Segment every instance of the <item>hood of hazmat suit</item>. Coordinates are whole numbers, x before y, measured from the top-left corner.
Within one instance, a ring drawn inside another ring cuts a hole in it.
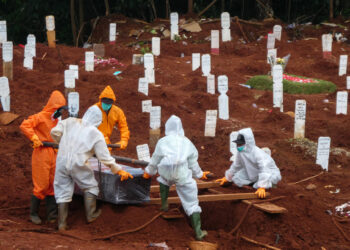
[[[237,156],[235,160],[232,164],[229,170],[227,170],[225,176],[227,180],[232,181],[239,186],[248,185],[254,183],[253,188],[271,188],[273,184],[277,184],[281,180],[281,176],[280,171],[271,156],[261,149],[255,145],[255,141],[253,133],[251,128],[245,128],[238,131],[238,133],[243,135],[246,143],[243,150],[237,153]]]
[[[181,121],[179,117],[172,115],[165,124],[165,136],[158,141],[150,162],[146,169],[146,172],[151,175],[155,175],[158,171],[160,176],[167,182],[162,184],[170,185],[175,183],[180,185],[190,181],[193,178],[202,178],[203,173],[198,163],[198,151],[190,140],[185,136]]]
[[[111,87],[108,85],[102,92],[99,97],[99,102],[95,104],[101,110],[102,114],[102,121],[98,128],[103,134],[106,139],[106,143],[109,144],[111,143],[110,139],[109,139],[112,133],[115,126],[117,125],[118,129],[120,132],[120,141],[128,142],[130,134],[127,123],[126,118],[122,109],[117,106],[112,104],[111,108],[107,112],[102,109],[102,101],[101,103],[102,98],[107,98],[112,99],[115,103],[116,97]]]

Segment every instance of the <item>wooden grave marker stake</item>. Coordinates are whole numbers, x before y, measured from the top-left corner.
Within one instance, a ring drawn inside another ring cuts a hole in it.
[[[2,43],[2,48],[3,66],[3,76],[5,76],[9,79],[7,80],[13,80],[13,45],[12,41],[7,41]]]
[[[49,48],[56,48],[56,41],[55,24],[55,20],[53,15],[48,15],[50,16],[46,16],[46,24],[47,34],[48,44]]]

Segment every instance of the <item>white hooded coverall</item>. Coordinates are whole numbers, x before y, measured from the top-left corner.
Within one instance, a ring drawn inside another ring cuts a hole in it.
[[[239,131],[239,134],[243,135],[245,139],[245,144],[244,148],[241,152],[237,152],[237,156],[235,160],[225,174],[226,179],[231,182],[233,181],[239,187],[253,183],[254,183],[253,187],[257,189],[258,188],[263,188],[267,189],[272,187],[273,184],[277,184],[281,179],[281,175],[279,170],[271,156],[255,145],[255,141],[253,133],[251,128],[246,128]]]
[[[114,165],[121,170],[121,168],[111,156],[106,144],[104,137],[97,128],[101,122],[102,118],[102,114],[100,110],[97,106],[92,106],[87,110],[82,119],[70,118],[60,121],[51,131],[51,136],[55,141],[59,143],[59,148],[57,156],[54,183],[55,198],[57,203],[71,202],[74,189],[74,181],[83,192],[88,192],[96,196],[99,192],[98,184],[95,179],[93,170],[87,164],[88,159],[95,155],[104,164],[110,167]]]
[[[158,182],[168,186],[175,184],[177,192],[185,212],[189,216],[196,212],[201,212],[198,199],[198,191],[196,181],[192,178],[201,178],[203,173],[198,163],[198,151],[190,140],[185,136],[181,121],[179,117],[172,115],[165,124],[165,137],[161,138],[158,142],[149,164],[145,170],[149,175],[154,175],[158,172],[160,176],[157,178]]]

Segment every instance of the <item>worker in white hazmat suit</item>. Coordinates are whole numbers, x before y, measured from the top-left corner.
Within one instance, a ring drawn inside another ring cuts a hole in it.
[[[255,189],[257,189],[256,193],[259,198],[265,198],[266,196],[265,190],[270,188],[281,180],[281,176],[280,171],[269,154],[255,145],[255,140],[251,128],[246,128],[241,130],[240,130],[236,140],[234,141],[237,145],[237,157],[225,174],[225,177],[215,180],[222,185],[227,182],[233,182],[240,187],[252,184]]]
[[[181,121],[177,116],[172,115],[165,124],[165,137],[161,138],[158,142],[149,164],[145,169],[144,178],[149,178],[158,172],[160,176],[157,179],[160,185],[160,193],[162,205],[161,209],[164,211],[168,211],[168,204],[167,199],[170,186],[174,184],[176,185],[176,190],[180,199],[185,212],[191,219],[192,226],[195,232],[197,240],[200,240],[207,235],[207,231],[201,230],[201,225],[200,216],[201,210],[198,199],[198,191],[196,182],[193,178],[207,179],[206,175],[211,172],[202,172],[197,160],[198,160],[198,151],[190,140],[185,136]]]
[[[74,181],[84,193],[84,202],[87,221],[92,222],[100,215],[101,211],[96,209],[96,199],[99,193],[98,184],[94,177],[94,172],[88,165],[88,159],[95,154],[99,161],[110,167],[112,172],[121,176],[122,181],[133,177],[131,174],[123,170],[115,161],[111,156],[106,144],[103,134],[97,128],[102,120],[102,114],[100,110],[97,106],[92,106],[87,110],[82,119],[75,118],[71,117],[61,121],[51,131],[51,136],[55,141],[59,143],[59,148],[56,163],[56,169],[54,181],[54,188],[56,201],[58,205],[58,229],[62,231],[67,229],[66,219],[68,214],[68,204],[71,202],[74,189]]]

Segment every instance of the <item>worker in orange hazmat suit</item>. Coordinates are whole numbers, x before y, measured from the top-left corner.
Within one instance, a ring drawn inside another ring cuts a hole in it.
[[[116,100],[116,97],[111,87],[108,85],[102,92],[99,97],[99,102],[95,104],[99,107],[102,112],[102,123],[98,128],[104,136],[107,144],[111,144],[110,137],[115,126],[117,124],[118,129],[120,132],[120,140],[116,144],[120,144],[120,149],[124,149],[127,147],[129,138],[130,138],[130,134],[127,123],[126,118],[122,109],[113,104]]]
[[[41,220],[38,214],[40,205],[40,201],[45,199],[46,203],[47,220],[52,223],[56,222],[57,214],[57,206],[54,195],[53,186],[57,152],[53,148],[49,147],[44,147],[42,141],[46,141],[53,142],[50,133],[52,128],[56,126],[63,109],[67,109],[65,99],[61,92],[54,90],[52,93],[46,105],[41,112],[30,116],[21,123],[20,128],[24,135],[33,142],[32,165],[33,194],[31,198],[30,215],[31,221],[35,224],[41,224]]]

